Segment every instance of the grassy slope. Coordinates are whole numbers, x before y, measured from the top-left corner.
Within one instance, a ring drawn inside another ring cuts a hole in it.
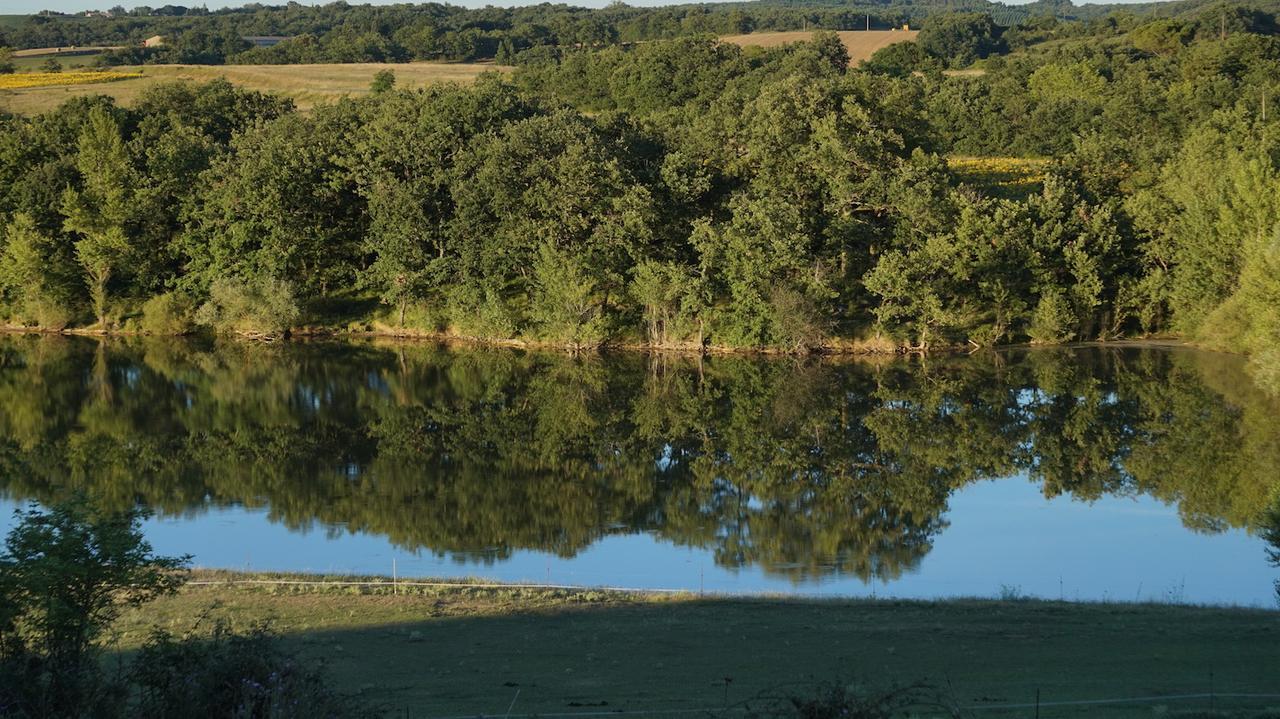
[[[406,63],[390,64],[245,65],[210,66],[165,65],[113,68],[125,72],[142,72],[146,77],[107,85],[62,86],[0,92],[0,110],[18,114],[33,114],[46,111],[73,97],[91,94],[107,94],[126,105],[136,100],[147,87],[162,82],[180,80],[208,81],[220,77],[247,88],[277,93],[293,98],[303,109],[323,100],[366,93],[375,73],[388,68],[396,73],[398,87],[417,87],[441,81],[469,82],[484,71],[503,69],[493,65],[480,64]]]
[[[841,31],[837,33],[849,53],[851,65],[855,66],[862,61],[868,59],[877,51],[894,43],[915,40],[919,31],[891,31],[873,30],[871,31]],[[722,41],[746,47],[770,47],[811,40],[813,32],[794,31],[796,32],[764,32],[720,37]]]
[[[272,589],[219,586],[188,587],[179,597],[163,600],[123,619],[121,647],[134,646],[153,621],[180,631],[204,608],[220,602],[220,612],[244,624],[268,616],[305,655],[324,659],[341,687],[392,709],[394,716],[446,716],[472,713],[501,714],[519,689],[515,713],[720,707],[724,700],[724,677],[731,677],[730,704],[788,683],[856,677],[871,683],[928,679],[948,687],[960,705],[1032,701],[1038,688],[1046,701],[1206,691],[1211,670],[1217,692],[1277,692],[1280,673],[1280,615],[1273,611],[1162,606],[980,601],[926,602],[819,601],[636,596],[606,593],[523,590],[420,589],[414,595],[363,594],[347,589]],[[1089,716],[1152,716],[1151,704],[1088,711]],[[1042,712],[1043,717],[1087,715],[1075,708]],[[1172,711],[1199,707],[1170,703]],[[984,712],[982,716],[1014,716],[1007,712]]]
[[[51,56],[66,70],[85,67],[92,67],[96,59],[101,53],[90,53],[88,54],[66,55]],[[12,62],[17,72],[37,72],[48,60],[50,56],[23,56],[13,58]]]

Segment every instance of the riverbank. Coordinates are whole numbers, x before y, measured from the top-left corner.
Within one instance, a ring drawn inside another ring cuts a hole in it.
[[[677,711],[734,706],[759,695],[802,689],[812,682],[854,678],[873,685],[924,680],[943,688],[962,707],[1033,702],[1038,690],[1044,702],[1205,693],[1218,693],[1279,693],[1280,660],[1274,651],[1280,634],[1280,612],[1259,609],[964,599],[937,602],[797,599],[645,594],[593,590],[384,585],[232,584],[225,580],[282,581],[352,581],[348,579],[202,572],[181,593],[126,615],[118,626],[121,649],[136,646],[155,623],[178,632],[191,625],[209,608],[243,626],[269,617],[291,647],[324,663],[341,688],[387,708],[391,716],[436,717],[484,714]],[[1044,710],[1040,716],[1151,716],[1161,702]],[[1280,707],[1280,700],[1215,700],[1225,709]],[[1207,709],[1207,700],[1168,701],[1168,713]],[[991,711],[983,716],[1021,716],[1017,710]]]
[[[612,341],[588,345],[515,338],[490,338],[446,332],[383,328],[377,329],[344,329],[311,326],[296,328],[283,336],[240,334],[234,336],[241,341],[254,342],[289,340],[304,341],[384,341],[427,342],[464,347],[480,347],[562,352],[609,351],[695,355],[799,356],[812,355],[837,357],[846,356],[886,357],[904,355],[972,353],[976,351],[1042,348],[1129,347],[1183,348],[1220,352],[1228,352],[1218,347],[1206,347],[1172,335],[1068,342],[1054,345],[1021,343],[1000,344],[988,347],[958,344],[933,346],[925,350],[885,337],[873,337],[869,339],[833,338],[816,347],[797,350],[775,347],[737,347],[711,344],[699,345],[692,343],[655,344],[632,341]],[[53,329],[11,325],[0,325],[0,334],[115,338],[168,337],[175,338],[199,336],[195,333],[179,335],[160,335],[133,330],[82,328]]]

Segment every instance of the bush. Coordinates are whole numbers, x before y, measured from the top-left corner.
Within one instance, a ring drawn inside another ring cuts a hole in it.
[[[534,284],[531,313],[540,338],[580,346],[598,346],[607,335],[601,303],[598,299],[597,282],[582,260],[570,253],[557,250],[549,246],[543,246],[533,266]]]
[[[120,710],[127,693],[121,682],[105,675],[100,662],[100,639],[125,606],[138,606],[156,597],[174,592],[184,579],[181,570],[188,558],[155,557],[139,529],[145,513],[135,510],[115,515],[102,515],[86,503],[76,501],[45,512],[34,505],[15,514],[16,524],[7,536],[0,558],[0,716],[113,716]]]
[[[164,718],[192,714],[221,717],[271,717],[275,719],[375,716],[372,712],[329,688],[322,673],[281,648],[278,637],[262,624],[241,635],[231,630],[226,621],[217,621],[209,634],[202,636],[193,631],[180,639],[162,630],[155,631],[133,660],[128,676],[139,700],[131,716]]]
[[[771,294],[770,299],[772,339],[775,344],[789,351],[798,352],[815,350],[821,348],[830,327],[813,301],[801,292],[785,287],[778,287]]]
[[[919,684],[883,689],[871,689],[840,683],[821,685],[811,694],[793,694],[780,698],[763,697],[763,709],[751,712],[748,716],[805,719],[887,719],[900,716],[915,716],[922,713],[929,716],[960,716],[959,712],[951,701],[936,689],[924,684]]]
[[[469,285],[460,285],[448,294],[447,313],[453,330],[467,336],[490,339],[499,338],[514,338],[518,331],[518,324],[515,313],[496,290],[482,289]]]
[[[370,86],[371,93],[376,94],[386,93],[394,88],[396,84],[396,77],[394,72],[390,70],[381,70],[375,74]]]
[[[50,298],[42,296],[32,298],[25,303],[25,315],[40,328],[55,331],[61,331],[71,324],[74,317],[73,311],[62,303]]]
[[[101,657],[101,639],[125,606],[138,607],[157,597],[175,592],[184,580],[187,557],[155,557],[139,530],[144,513],[137,510],[108,515],[79,500],[45,511],[34,505],[20,513],[0,555],[0,717],[92,717],[100,719],[194,716],[288,719],[308,717],[361,717],[375,714],[328,688],[324,676],[281,648],[277,638],[263,625],[239,635],[221,621],[206,636],[191,632],[179,639],[157,629],[125,670],[108,675]]]
[[[194,327],[194,303],[185,295],[174,292],[169,292],[152,297],[143,304],[141,327],[145,333],[159,335],[182,335],[191,332]]]
[[[290,283],[273,279],[247,281],[231,279],[218,279],[210,286],[210,299],[197,310],[195,318],[199,324],[210,326],[220,333],[235,334],[268,338],[286,335],[302,314]]]
[[[1074,335],[1073,328],[1075,319],[1069,303],[1062,293],[1052,288],[1042,295],[1032,316],[1028,334],[1033,344],[1059,344],[1071,340]]]

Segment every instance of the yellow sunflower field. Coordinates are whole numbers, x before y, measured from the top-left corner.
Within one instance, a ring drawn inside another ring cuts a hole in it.
[[[0,90],[9,89],[21,89],[52,86],[89,84],[111,82],[141,77],[141,73],[131,73],[100,71],[86,71],[82,72],[34,73],[21,73],[0,75]]]

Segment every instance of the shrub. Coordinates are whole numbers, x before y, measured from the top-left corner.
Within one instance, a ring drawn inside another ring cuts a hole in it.
[[[74,318],[72,310],[62,303],[48,297],[39,296],[29,299],[25,304],[25,315],[40,328],[55,331],[64,330]]]
[[[381,94],[392,90],[396,84],[396,77],[394,72],[390,70],[381,70],[375,74],[370,85],[370,91],[374,94]]]
[[[933,716],[959,716],[959,712],[951,701],[936,689],[924,684],[919,684],[883,689],[871,689],[840,683],[820,685],[812,694],[793,693],[781,698],[764,697],[763,708],[752,712],[748,716],[805,719],[887,719],[891,717],[924,715]]]
[[[284,336],[300,317],[301,313],[291,283],[274,279],[246,281],[233,279],[218,279],[211,284],[209,300],[198,309],[195,318],[197,323],[209,326],[221,333],[263,337]]]
[[[469,285],[460,285],[449,294],[447,305],[447,313],[454,330],[464,335],[482,338],[514,338],[518,331],[518,324],[515,313],[496,290],[479,288]]]
[[[376,714],[328,688],[324,676],[281,648],[276,636],[262,625],[240,635],[220,621],[207,636],[191,632],[179,639],[157,629],[125,670],[111,675],[104,671],[99,640],[126,605],[136,607],[179,588],[188,558],[155,557],[140,533],[141,510],[106,516],[80,500],[45,511],[34,506],[20,513],[0,555],[0,717],[90,717],[99,718],[196,716],[289,719],[308,717],[362,717]]]
[[[115,515],[100,515],[90,505],[77,501],[44,512],[34,505],[15,514],[17,521],[7,537],[0,559],[0,716],[109,716],[118,711],[127,693],[119,681],[106,676],[99,661],[101,649],[99,639],[118,616],[123,606],[138,606],[158,596],[174,592],[184,579],[179,571],[188,559],[154,556],[139,527],[145,514],[138,509]]]
[[[225,621],[218,621],[206,636],[193,631],[180,638],[156,629],[132,663],[128,676],[139,698],[136,706],[131,708],[131,716],[164,718],[195,713],[202,716],[237,717],[269,717],[277,719],[375,716],[373,712],[331,689],[322,673],[281,648],[278,637],[262,624],[243,634],[234,632]]]
[[[576,345],[591,346],[600,344],[607,334],[601,304],[598,299],[597,282],[581,259],[569,253],[557,250],[549,246],[543,246],[533,265],[534,285],[531,314],[541,338]]]
[[[141,327],[145,333],[160,335],[180,335],[189,333],[194,327],[194,303],[185,295],[174,292],[167,292],[151,298],[143,304]]]
[[[772,334],[774,343],[790,351],[810,351],[821,347],[829,329],[828,324],[812,300],[801,292],[785,287],[778,287],[771,293],[770,302]]]
[[[1069,303],[1062,293],[1055,289],[1050,289],[1042,295],[1032,316],[1028,334],[1033,344],[1059,344],[1071,340],[1074,335],[1072,328],[1075,320]]]

